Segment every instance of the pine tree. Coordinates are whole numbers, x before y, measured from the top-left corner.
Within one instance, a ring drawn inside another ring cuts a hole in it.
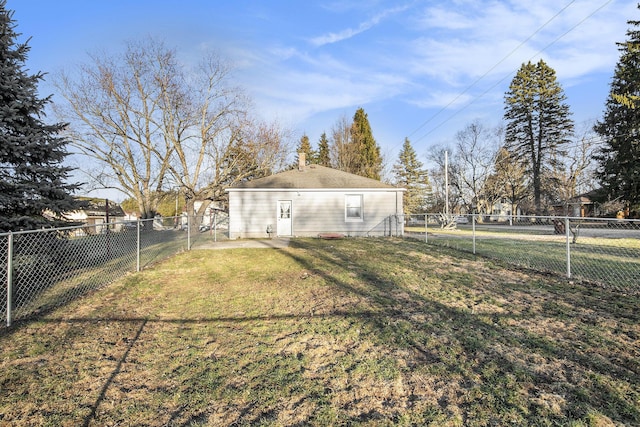
[[[621,55],[615,69],[609,97],[606,102],[606,107],[603,119],[595,124],[594,129],[604,140],[604,147],[595,157],[599,164],[598,177],[609,199],[620,198],[626,202],[631,209],[640,209],[640,142],[638,135],[640,126],[640,21],[628,21],[629,25],[635,27],[627,31],[628,41],[618,44]]]
[[[316,158],[317,164],[328,167],[331,165],[330,156],[330,152],[329,141],[327,138],[326,133],[323,132],[320,138],[318,145],[317,160]]]
[[[316,154],[312,147],[309,138],[305,133],[301,138],[298,146],[296,152],[297,154],[304,153],[305,155],[306,162],[311,163],[315,163],[316,159]],[[298,167],[298,161],[293,165],[294,169]]]
[[[399,154],[398,162],[393,166],[393,171],[397,185],[406,189],[403,198],[404,214],[414,214],[426,211],[428,202],[431,195],[431,186],[429,180],[427,171],[424,167],[423,163],[419,161],[417,156],[407,137]]]
[[[6,0],[0,0],[0,113],[0,231],[8,231],[60,225],[64,213],[76,209],[79,205],[70,194],[80,185],[65,183],[72,168],[61,166],[67,154],[66,145],[69,141],[58,135],[64,130],[65,124],[46,125],[42,120],[45,115],[44,109],[50,101],[50,97],[42,99],[37,97],[37,83],[43,79],[43,74],[28,75],[24,68],[29,48],[26,43],[21,44],[16,41],[19,34],[15,32],[16,25],[13,19],[13,11],[6,10]],[[53,215],[54,219],[45,217],[45,211]]]
[[[380,152],[380,148],[374,139],[367,115],[363,108],[359,108],[355,113],[351,130],[351,144],[353,144],[357,154],[357,163],[355,166],[356,170],[351,172],[370,178],[379,180],[381,175],[382,167],[382,158]]]
[[[562,88],[556,79],[555,71],[542,60],[536,64],[524,63],[512,81],[509,90],[505,96],[506,144],[509,151],[515,154],[516,158],[524,164],[530,177],[536,214],[542,214],[543,179],[547,171],[559,168],[558,161],[562,144],[569,142],[574,126],[570,116],[569,106],[565,103],[566,97]]]

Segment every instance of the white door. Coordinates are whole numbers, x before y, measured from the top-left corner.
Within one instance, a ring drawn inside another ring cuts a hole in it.
[[[277,212],[277,236],[292,236],[292,200],[282,200],[278,201]]]

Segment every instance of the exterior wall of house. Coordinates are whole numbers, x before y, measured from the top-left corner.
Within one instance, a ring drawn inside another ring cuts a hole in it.
[[[233,239],[238,238],[268,238],[267,227],[270,225],[274,235],[281,235],[278,229],[278,201],[291,201],[292,236],[316,236],[320,233],[338,233],[350,236],[379,235],[402,233],[402,217],[390,224],[389,217],[403,212],[401,191],[382,189],[299,190],[229,189],[229,237]],[[362,220],[353,220],[346,218],[345,195],[362,195]]]
[[[512,206],[510,203],[497,202],[492,206],[492,210],[491,215],[488,215],[488,221],[496,221],[500,222],[507,221],[510,219],[519,219],[522,213],[520,207],[516,205],[516,212],[513,213],[511,212]]]

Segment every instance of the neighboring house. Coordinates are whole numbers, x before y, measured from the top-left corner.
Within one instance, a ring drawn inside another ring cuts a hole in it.
[[[127,221],[137,221],[139,218],[139,213],[135,211],[129,211],[131,212],[124,211],[124,220]]]
[[[65,217],[73,221],[82,223],[88,226],[83,229],[85,234],[96,234],[106,231],[106,227],[99,225],[107,223],[107,218],[109,223],[119,223],[125,220],[126,216],[120,205],[114,202],[108,202],[108,211],[107,208],[107,201],[104,199],[90,198],[80,198],[88,204],[85,208],[81,209],[65,214]],[[122,226],[120,224],[115,227]]]
[[[488,220],[491,221],[503,222],[505,221],[519,219],[522,214],[520,207],[516,205],[514,214],[512,215],[513,204],[505,201],[500,201],[493,204],[491,208],[491,214],[484,216],[488,216]]]
[[[591,217],[598,216],[599,214],[596,204],[592,199],[594,192],[590,192],[572,198],[565,202],[556,204],[553,206],[555,215],[575,217]]]
[[[209,200],[204,201],[198,200],[193,202],[194,210],[194,215],[199,212],[203,205],[207,204],[206,205],[200,219],[200,224],[203,226],[210,226],[222,216],[227,216],[220,202],[213,202]]]
[[[304,155],[300,155],[299,168],[239,184],[226,190],[229,195],[229,238],[263,238],[269,236],[315,236],[332,233],[352,236],[402,234],[403,190],[379,181],[318,165],[306,165]]]

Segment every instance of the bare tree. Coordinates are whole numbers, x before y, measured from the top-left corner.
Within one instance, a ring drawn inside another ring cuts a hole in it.
[[[460,195],[459,168],[454,159],[452,161],[450,155],[445,156],[445,152],[452,153],[452,151],[449,147],[437,146],[433,146],[429,151],[426,156],[432,165],[432,167],[429,171],[429,177],[431,181],[434,209],[443,212],[449,210],[453,212],[459,211],[461,199]],[[445,168],[445,157],[449,157],[448,165]],[[448,179],[445,178],[445,170],[447,170]],[[444,205],[448,199],[448,208]]]
[[[526,169],[513,153],[511,153],[506,147],[501,147],[498,152],[495,158],[494,172],[488,180],[487,185],[487,190],[493,192],[495,199],[503,199],[508,201],[510,205],[510,221],[512,221],[519,204],[530,196],[529,187],[526,180]]]
[[[498,147],[498,143],[501,133],[500,128],[490,129],[477,120],[469,124],[456,134],[456,142],[455,163],[458,168],[458,178],[453,180],[458,183],[461,196],[465,205],[469,208],[475,206],[480,213],[490,213],[492,206],[492,201],[489,194],[485,194],[486,184],[492,170]]]
[[[68,74],[61,74],[55,82],[59,91],[69,103],[63,108],[57,105],[57,110],[70,124],[69,133],[72,143],[80,152],[97,160],[101,168],[99,172],[90,175],[100,186],[118,188],[136,200],[144,216],[152,215],[158,203],[157,196],[163,185],[172,152],[168,146],[161,145],[160,110],[161,95],[158,91],[155,82],[158,73],[174,65],[157,49],[143,49],[139,46],[130,45],[126,54],[116,60],[112,58],[92,56],[93,66],[80,66],[76,80]]]
[[[330,143],[330,156],[332,167],[339,170],[351,172],[356,168],[358,157],[358,153],[354,144],[352,144],[352,136],[351,129],[352,125],[344,114],[342,117],[337,120],[331,130]]]
[[[597,184],[595,179],[596,167],[593,161],[593,156],[597,153],[597,148],[595,142],[598,139],[593,130],[593,123],[585,126],[578,139],[566,147],[566,153],[563,158],[563,168],[557,170],[555,176],[557,198],[566,203],[570,199],[580,194],[584,194],[595,188]]]
[[[178,61],[177,54],[162,43],[151,39],[127,44],[124,54],[111,56],[105,54],[92,56],[89,64],[81,66],[76,74],[62,73],[56,81],[58,89],[67,102],[58,109],[65,120],[71,122],[71,141],[82,153],[98,161],[101,172],[92,175],[101,188],[115,187],[136,200],[143,218],[154,215],[164,188],[179,188],[189,203],[196,199],[220,200],[224,198],[224,187],[257,174],[271,173],[288,153],[284,148],[285,141],[273,137],[265,138],[258,121],[249,117],[249,102],[239,88],[230,85],[230,69],[217,55],[206,56],[197,68],[191,70]]]

